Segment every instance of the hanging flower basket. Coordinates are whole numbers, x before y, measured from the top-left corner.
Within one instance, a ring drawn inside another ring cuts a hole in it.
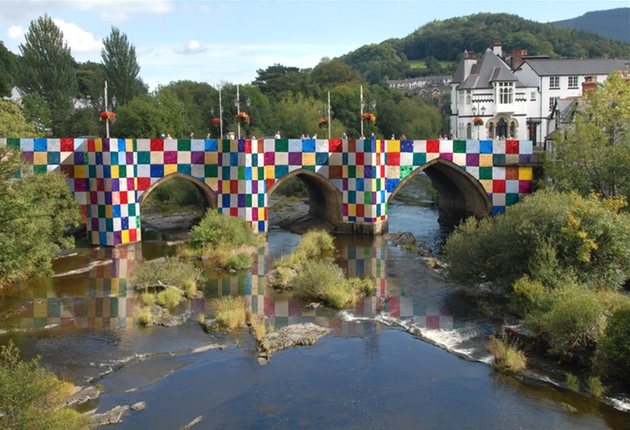
[[[375,123],[376,119],[376,116],[370,112],[367,112],[361,115],[361,120],[366,120],[372,123]]]
[[[483,119],[479,117],[477,117],[473,119],[473,124],[476,126],[482,126],[484,123]]]
[[[323,128],[327,126],[328,126],[329,120],[328,118],[323,118],[319,120],[319,127]]]
[[[237,120],[241,121],[242,122],[246,122],[248,125],[250,121],[250,115],[246,112],[241,112],[237,114],[236,115]]]
[[[220,127],[219,126],[221,122],[221,119],[217,117],[215,117],[211,119],[212,124],[216,127]]]
[[[100,115],[100,121],[102,121],[111,120],[109,121],[115,120],[116,115],[114,112],[110,111],[102,111]]]

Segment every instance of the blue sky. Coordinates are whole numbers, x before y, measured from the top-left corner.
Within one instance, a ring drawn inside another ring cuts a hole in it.
[[[48,13],[62,30],[76,60],[81,62],[89,60],[99,62],[103,38],[109,35],[112,26],[119,28],[136,48],[141,77],[153,90],[157,85],[179,80],[190,80],[219,85],[223,82],[246,84],[255,79],[257,70],[276,63],[303,68],[315,67],[323,57],[336,57],[366,44],[382,42],[387,39],[404,37],[428,22],[483,12],[506,12],[539,22],[555,21],[576,17],[593,10],[603,10],[628,6],[628,1],[552,1],[532,0],[510,1],[436,1],[414,0],[389,1],[379,0],[344,1],[322,0],[252,0],[220,1],[98,0],[66,1],[61,0],[15,1],[0,0],[0,38],[8,49],[17,54],[31,20]]]

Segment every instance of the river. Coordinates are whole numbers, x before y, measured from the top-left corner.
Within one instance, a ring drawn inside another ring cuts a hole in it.
[[[341,236],[336,238],[336,260],[350,276],[372,276],[379,285],[374,295],[359,302],[354,308],[338,312],[324,308],[308,309],[267,287],[264,275],[270,269],[273,259],[292,252],[301,237],[273,227],[269,233],[267,250],[262,252],[251,271],[229,275],[207,269],[202,298],[183,303],[176,311],[189,317],[189,323],[178,328],[142,327],[135,322],[136,300],[133,288],[127,284],[126,276],[137,261],[175,254],[175,249],[163,241],[145,242],[115,249],[79,247],[54,260],[55,277],[32,280],[2,293],[0,297],[0,344],[13,339],[26,359],[39,355],[42,363],[63,379],[79,385],[102,385],[102,397],[80,407],[84,410],[106,411],[115,406],[147,401],[146,411],[126,413],[116,429],[178,429],[200,416],[204,418],[194,429],[252,428],[435,429],[619,429],[630,428],[629,400],[619,397],[602,402],[564,387],[564,373],[539,357],[524,376],[515,377],[494,371],[486,346],[489,336],[506,322],[490,316],[456,286],[448,283],[415,252],[397,248],[383,238]],[[195,320],[202,313],[209,316],[211,299],[227,295],[244,295],[250,311],[264,317],[276,328],[309,321],[333,330],[314,345],[277,352],[266,366],[256,363],[256,342],[245,329],[226,334],[206,334]],[[438,213],[427,193],[429,182],[425,175],[418,175],[398,194],[389,209],[390,232],[409,231],[431,247],[438,248],[444,235],[437,222]]]

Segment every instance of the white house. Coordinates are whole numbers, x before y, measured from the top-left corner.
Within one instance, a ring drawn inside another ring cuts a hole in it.
[[[557,122],[553,114],[557,110],[556,103],[562,100],[575,100],[582,97],[585,88],[604,81],[611,72],[629,73],[630,60],[614,59],[553,59],[537,56],[527,56],[526,51],[518,50],[511,56],[507,57],[509,63],[504,60],[501,46],[495,45],[493,49],[488,49],[480,60],[475,59],[473,53],[466,52],[453,78],[451,97],[451,134],[460,138],[489,139],[510,138],[533,141],[535,145],[542,146],[547,136],[555,130]],[[483,125],[474,126],[474,118],[481,118]],[[511,68],[509,64],[514,64],[515,70]]]

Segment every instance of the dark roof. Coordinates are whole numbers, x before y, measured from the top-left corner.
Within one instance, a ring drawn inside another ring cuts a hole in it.
[[[495,54],[491,49],[487,49],[479,63],[473,66],[469,76],[464,82],[459,85],[458,89],[468,89],[491,88],[493,87],[492,83],[497,81],[510,82],[515,82],[516,87],[525,87],[512,72],[506,63]]]
[[[464,67],[465,61],[468,57],[468,52],[464,50],[464,56],[460,62],[453,77],[451,82],[454,83],[460,83],[464,80],[465,66]]]
[[[630,69],[630,59],[524,59],[525,63],[529,64],[532,69],[540,76],[592,75],[597,75],[608,74],[615,71]]]

